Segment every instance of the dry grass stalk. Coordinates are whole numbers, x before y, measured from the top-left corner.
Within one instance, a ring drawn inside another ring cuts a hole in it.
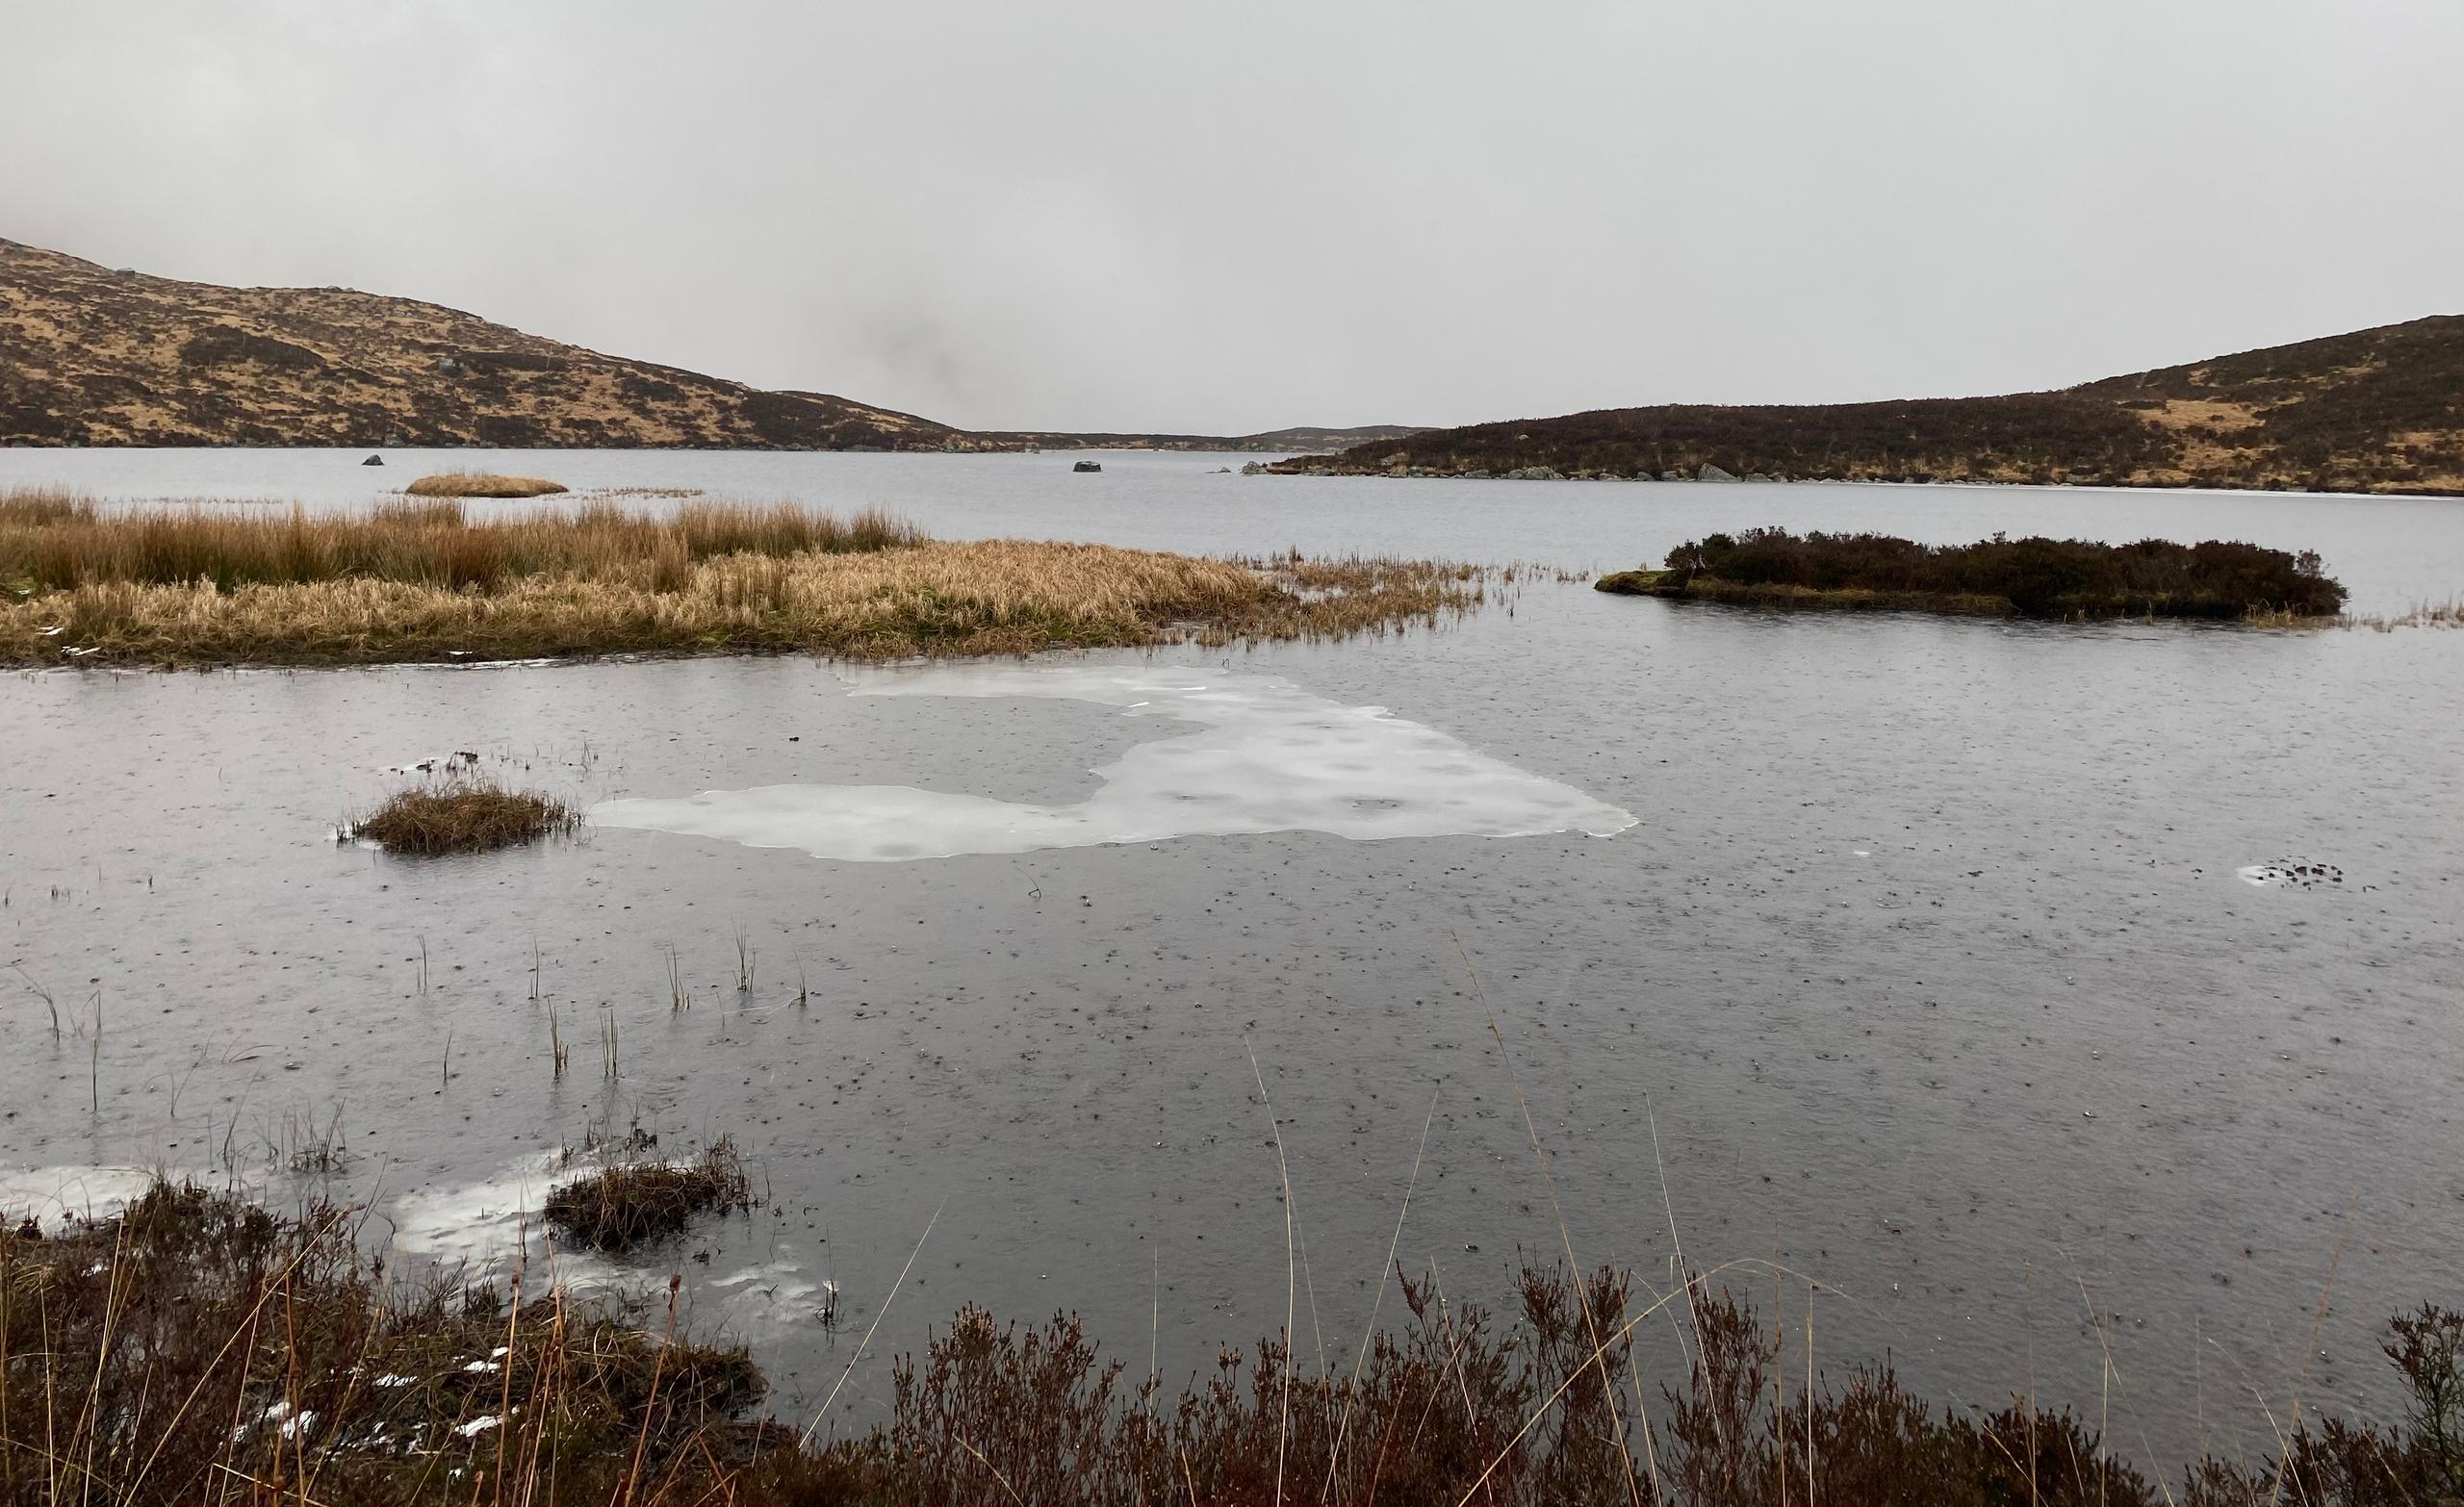
[[[566,485],[548,479],[466,472],[455,472],[428,475],[414,480],[404,490],[409,496],[432,498],[526,498],[568,492]]]
[[[575,830],[580,815],[567,804],[538,791],[511,791],[485,779],[455,779],[437,785],[413,788],[397,793],[367,817],[346,824],[338,833],[342,840],[372,840],[389,853],[434,856],[498,850]]]
[[[2401,613],[2391,615],[2342,615],[2330,621],[2331,626],[2347,629],[2366,629],[2382,633],[2412,627],[2449,628],[2464,627],[2464,596],[2442,601],[2420,600]],[[2287,621],[2272,616],[2263,620],[2270,626],[2302,626],[2299,620]]]
[[[325,664],[525,658],[602,653],[807,652],[853,659],[1031,653],[1041,650],[1338,638],[1442,624],[1485,602],[1494,573],[1471,566],[1411,560],[1217,560],[1097,546],[1005,541],[931,545],[892,521],[873,515],[843,524],[799,510],[687,506],[670,520],[637,519],[608,507],[498,524],[463,524],[454,503],[419,504],[452,516],[289,520],[178,513],[18,524],[0,501],[0,581],[18,580],[31,595],[0,602],[0,663],[98,662],[176,665],[238,663]],[[53,505],[22,504],[26,518]]]
[[[732,1139],[721,1137],[691,1162],[641,1162],[617,1163],[560,1186],[550,1193],[545,1210],[547,1220],[569,1239],[594,1249],[617,1251],[685,1229],[696,1215],[750,1207],[751,1184]]]

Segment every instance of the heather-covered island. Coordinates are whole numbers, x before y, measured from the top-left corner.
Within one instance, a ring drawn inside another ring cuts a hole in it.
[[[2294,553],[2245,543],[2209,540],[2190,546],[2153,538],[2125,545],[2000,535],[1965,546],[1935,546],[1877,533],[1792,533],[1784,528],[1757,528],[1733,536],[1718,532],[1669,550],[1664,569],[1611,573],[1595,583],[1600,592],[1799,606],[1901,609],[2052,619],[2143,617],[2288,620],[2334,616],[2348,596],[2315,552]]]

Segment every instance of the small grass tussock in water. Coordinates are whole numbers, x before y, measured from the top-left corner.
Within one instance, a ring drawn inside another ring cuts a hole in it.
[[[710,1143],[698,1158],[686,1162],[625,1162],[557,1186],[549,1195],[545,1212],[548,1222],[571,1240],[597,1250],[625,1251],[644,1241],[683,1231],[698,1214],[729,1212],[751,1205],[751,1184],[732,1139],[723,1137]]]
[[[657,519],[604,505],[473,524],[452,500],[397,503],[365,517],[236,515],[193,509],[106,514],[76,498],[22,495],[0,500],[0,580],[19,583],[18,600],[0,600],[0,663],[317,664],[508,659],[612,653],[805,652],[853,659],[1022,654],[1058,647],[1109,648],[1337,638],[1440,625],[1482,606],[1502,575],[1480,567],[1409,559],[1210,559],[1101,546],[1002,540],[937,544],[885,514],[839,520],[807,510],[694,502]]]
[[[511,790],[483,778],[455,778],[442,783],[399,791],[366,817],[344,824],[338,834],[343,841],[372,841],[390,853],[433,856],[490,851],[530,842],[577,829],[580,815],[567,803],[541,792]]]
[[[431,474],[413,480],[404,490],[408,496],[433,498],[527,498],[568,492],[569,488],[551,479],[464,472]]]

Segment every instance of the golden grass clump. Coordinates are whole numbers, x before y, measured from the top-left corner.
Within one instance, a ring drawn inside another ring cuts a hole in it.
[[[1029,653],[1044,649],[1332,638],[1440,624],[1477,608],[1502,574],[1468,565],[1396,559],[1211,559],[1102,546],[1014,541],[931,543],[908,524],[873,511],[844,520],[801,508],[689,502],[664,518],[634,515],[607,503],[475,524],[451,499],[398,503],[366,517],[237,516],[195,509],[115,514],[0,498],[0,582],[18,582],[18,600],[0,600],[0,663],[321,664],[527,658],[613,653],[802,652],[856,659]]]
[[[454,498],[392,501],[364,514],[246,511],[202,505],[111,509],[56,490],[0,494],[0,582],[23,596],[115,584],[192,586],[202,582],[224,594],[249,585],[299,585],[345,580],[391,581],[449,590],[493,590],[519,578],[549,575],[670,591],[681,585],[696,562],[742,551],[780,556],[809,552],[840,553],[913,547],[923,538],[911,524],[871,509],[845,519],[789,504],[684,503],[667,514],[639,513],[604,500],[474,522]]]
[[[490,851],[538,840],[552,834],[570,831],[579,824],[579,814],[568,804],[540,792],[508,790],[485,779],[456,779],[440,785],[404,790],[391,797],[371,815],[346,825],[339,833],[343,840],[372,840],[390,853],[433,856]]]
[[[620,1162],[562,1185],[551,1191],[545,1206],[546,1219],[569,1239],[597,1250],[622,1251],[648,1240],[683,1231],[696,1215],[750,1206],[751,1184],[732,1138],[721,1137],[690,1162]]]
[[[526,498],[568,492],[567,486],[550,479],[462,472],[430,474],[414,480],[404,489],[409,496],[431,498]]]

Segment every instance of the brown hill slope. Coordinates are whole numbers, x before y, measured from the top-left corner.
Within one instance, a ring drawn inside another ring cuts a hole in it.
[[[771,393],[677,369],[614,357],[543,339],[438,305],[339,289],[233,289],[111,270],[79,259],[0,240],[0,444],[257,445],[943,448],[958,432],[944,425],[829,396]]]
[[[1288,451],[1403,437],[1411,428],[1297,429],[1245,436],[974,432],[827,394],[769,390],[553,342],[438,305],[342,289],[235,289],[112,270],[77,258],[0,239],[0,445],[438,446],[991,450],[1088,447]]]
[[[1813,479],[2039,482],[2464,495],[2464,317],[2443,316],[2036,394],[1807,406],[1673,405],[1613,410],[1438,430],[1276,465],[1275,471],[1432,475],[1502,474],[1521,471],[1577,476],[1694,478],[1707,466],[1733,475]]]

